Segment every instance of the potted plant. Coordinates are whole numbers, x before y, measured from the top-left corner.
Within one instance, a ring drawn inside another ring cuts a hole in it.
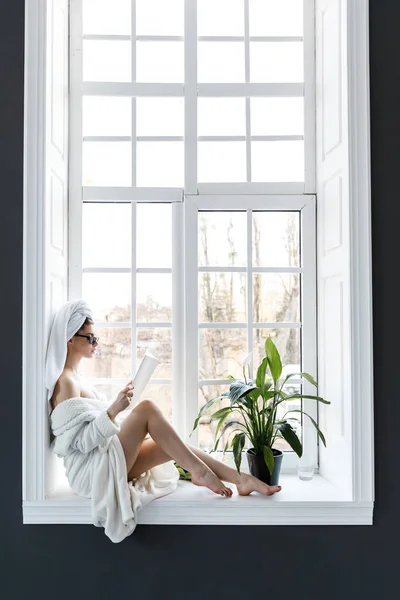
[[[192,433],[197,427],[202,416],[219,401],[229,398],[230,405],[216,411],[211,415],[211,419],[217,421],[215,433],[215,445],[213,451],[217,450],[220,441],[227,430],[232,428],[232,432],[237,432],[231,441],[226,443],[224,453],[231,443],[236,467],[240,474],[242,451],[247,437],[252,446],[246,452],[250,473],[261,480],[271,485],[277,485],[283,456],[283,452],[273,446],[278,438],[284,439],[300,458],[302,454],[302,445],[293,426],[299,423],[297,416],[287,416],[293,413],[307,416],[313,424],[322,442],[326,447],[325,438],[314,419],[301,409],[287,410],[283,415],[279,414],[282,403],[305,398],[328,404],[331,403],[319,396],[296,393],[286,393],[283,389],[289,379],[295,376],[303,377],[313,385],[318,385],[309,373],[290,373],[286,376],[282,377],[282,362],[278,351],[270,336],[265,343],[265,356],[258,368],[255,382],[250,380],[250,354],[243,366],[244,380],[237,380],[229,375],[228,379],[232,380],[229,391],[208,401],[200,410],[194,424]],[[246,379],[246,366],[248,366],[249,376]],[[236,420],[240,414],[243,421]]]

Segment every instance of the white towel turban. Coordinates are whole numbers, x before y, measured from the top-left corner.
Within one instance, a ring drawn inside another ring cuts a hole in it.
[[[64,368],[67,355],[67,341],[71,339],[75,333],[79,331],[87,317],[94,320],[93,314],[89,306],[83,299],[68,301],[59,309],[54,318],[51,329],[49,339],[46,356],[45,369],[45,384],[48,391],[47,397],[48,411],[51,412],[52,408],[50,402],[56,383]]]

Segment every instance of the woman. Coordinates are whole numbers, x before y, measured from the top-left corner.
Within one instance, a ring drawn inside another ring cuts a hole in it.
[[[149,400],[140,401],[131,411],[119,428],[115,423],[115,417],[130,405],[134,392],[131,381],[121,390],[110,406],[103,395],[98,393],[80,376],[78,371],[81,360],[85,358],[93,360],[98,342],[91,311],[83,300],[66,302],[55,317],[46,360],[46,384],[48,388],[48,398],[53,409],[50,416],[54,435],[67,435],[67,440],[55,447],[55,451],[64,456],[68,475],[68,452],[74,453],[74,468],[70,468],[71,478],[77,473],[80,459],[79,453],[88,455],[92,451],[91,460],[96,467],[95,450],[99,449],[104,459],[111,449],[116,450],[116,462],[123,454],[126,470],[126,481],[131,482],[153,471],[157,466],[169,464],[169,477],[165,476],[163,484],[176,483],[174,461],[192,473],[192,483],[199,486],[205,486],[217,494],[228,497],[232,496],[232,489],[224,485],[223,481],[235,483],[239,495],[249,495],[253,490],[269,496],[281,490],[280,486],[270,486],[247,474],[241,474],[197,448],[183,442],[155,403]],[[86,469],[88,484],[82,495],[89,496],[93,490],[93,472],[86,459],[80,466]],[[59,366],[51,364],[52,354],[58,355]],[[57,376],[65,351],[66,344],[66,356],[61,373]],[[169,493],[168,485],[164,485],[164,493]],[[87,419],[90,412],[90,433]],[[97,410],[97,414],[91,414],[92,407]],[[64,354],[59,348],[64,343]],[[102,441],[96,446],[98,440]]]

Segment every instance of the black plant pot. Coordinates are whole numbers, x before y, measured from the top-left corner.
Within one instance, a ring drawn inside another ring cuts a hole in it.
[[[265,463],[263,455],[257,455],[253,454],[255,448],[252,448],[246,451],[250,474],[269,485],[279,485],[279,478],[283,456],[283,451],[273,448],[272,451],[274,455],[274,467],[272,475],[270,473]]]

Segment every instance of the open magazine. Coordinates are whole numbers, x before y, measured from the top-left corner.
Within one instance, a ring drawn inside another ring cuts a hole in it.
[[[133,394],[132,401],[128,407],[117,415],[115,419],[115,424],[121,425],[122,423],[138,402],[142,394],[156,367],[161,361],[159,360],[148,351],[147,350],[141,361],[132,382],[133,386]]]
[[[159,360],[148,351],[147,350],[142,359],[134,377],[132,382],[133,386],[133,395],[132,402],[131,406],[136,404],[138,401],[154,371],[157,366],[161,361]]]

